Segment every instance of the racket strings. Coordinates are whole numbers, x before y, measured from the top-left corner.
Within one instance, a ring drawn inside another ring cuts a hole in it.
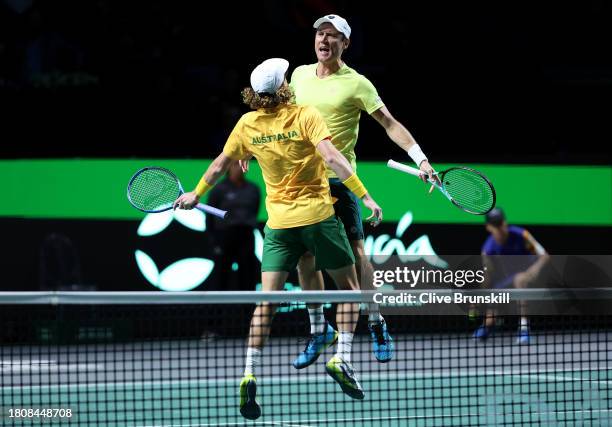
[[[492,208],[495,202],[495,198],[494,191],[487,179],[478,173],[467,169],[450,169],[443,177],[444,188],[457,204],[468,211],[476,213],[486,213]]]
[[[155,169],[151,168],[143,171],[135,177],[130,186],[128,192],[131,202],[140,209],[147,211],[153,211],[165,208],[172,204],[176,199],[180,193],[179,185],[174,175],[167,171],[160,169]]]

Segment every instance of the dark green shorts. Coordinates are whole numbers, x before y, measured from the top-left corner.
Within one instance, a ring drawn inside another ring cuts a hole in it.
[[[360,201],[355,194],[350,191],[338,178],[330,178],[329,180],[332,198],[334,196],[337,200],[334,204],[334,208],[337,216],[341,219],[344,225],[349,241],[360,240],[364,239],[363,223],[361,217],[361,206]]]
[[[270,229],[267,225],[264,229],[265,234],[262,261],[262,271],[285,271],[290,272],[295,269],[301,256],[308,251],[315,256],[315,270],[330,269],[338,269],[353,264],[355,260],[342,223],[334,214],[325,220],[310,225],[285,229]]]

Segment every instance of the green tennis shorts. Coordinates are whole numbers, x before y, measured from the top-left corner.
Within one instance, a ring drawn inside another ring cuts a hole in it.
[[[325,220],[310,225],[285,229],[271,229],[266,225],[264,229],[265,234],[262,261],[262,271],[283,271],[290,272],[295,269],[301,256],[308,251],[315,256],[315,270],[330,269],[338,269],[353,264],[355,260],[342,223],[334,214]]]
[[[338,178],[330,178],[329,180],[331,195],[337,199],[334,205],[336,215],[340,218],[344,225],[349,241],[364,240],[364,233],[361,215],[361,205],[359,200],[356,195],[349,190]]]

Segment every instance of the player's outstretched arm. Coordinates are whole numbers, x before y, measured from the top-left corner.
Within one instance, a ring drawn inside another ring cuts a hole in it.
[[[427,158],[418,145],[408,129],[392,116],[387,107],[383,106],[371,114],[374,119],[384,128],[389,138],[401,148],[406,151],[417,165],[421,171],[425,172],[428,175],[423,175],[421,179],[427,183],[427,178],[432,179],[438,179],[434,174],[435,171],[429,163]]]
[[[317,145],[317,149],[327,164],[337,175],[344,185],[348,188],[361,199],[366,207],[371,210],[372,214],[366,219],[371,220],[371,224],[375,226],[379,224],[382,220],[382,209],[369,194],[364,186],[354,172],[349,162],[333,145],[329,139],[324,139]]]
[[[348,179],[354,172],[349,162],[333,145],[330,139],[326,139],[317,144],[317,150],[322,156],[327,165],[333,170],[341,181]]]
[[[222,153],[221,153],[210,165],[194,190],[183,194],[174,201],[173,208],[188,209],[192,209],[198,204],[201,197],[203,195],[211,188],[212,188],[219,178],[226,172],[230,165],[234,160]]]

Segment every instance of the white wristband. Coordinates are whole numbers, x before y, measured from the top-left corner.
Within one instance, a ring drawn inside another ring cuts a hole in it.
[[[416,164],[419,168],[423,161],[427,160],[427,158],[422,151],[419,145],[415,143],[407,152],[408,154]]]

